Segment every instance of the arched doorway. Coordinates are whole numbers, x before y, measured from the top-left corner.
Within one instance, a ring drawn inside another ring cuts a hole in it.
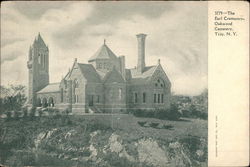
[[[41,107],[42,106],[42,102],[40,98],[38,98],[37,101],[37,107]]]
[[[50,97],[48,102],[49,106],[50,107],[54,107],[54,101],[52,97]]]
[[[44,97],[42,100],[42,107],[45,108],[48,106],[47,99]]]

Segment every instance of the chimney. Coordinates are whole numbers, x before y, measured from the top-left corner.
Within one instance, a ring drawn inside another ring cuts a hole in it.
[[[143,73],[143,71],[145,67],[145,42],[146,34],[142,34],[143,33],[135,35],[137,36],[138,44],[138,56],[137,69],[138,73]]]
[[[125,56],[119,56],[120,70],[121,73],[124,79],[125,79]]]

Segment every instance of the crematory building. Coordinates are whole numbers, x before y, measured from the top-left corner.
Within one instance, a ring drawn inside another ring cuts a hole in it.
[[[171,83],[161,65],[160,60],[153,66],[146,66],[145,59],[145,34],[139,34],[136,36],[138,41],[138,55],[137,66],[131,69],[127,69],[125,63],[125,56],[121,56],[117,57],[107,45],[104,40],[103,44],[92,57],[90,57],[87,64],[83,63],[76,59],[72,63],[72,65],[69,70],[58,83],[49,83],[49,66],[53,66],[53,64],[49,64],[49,49],[39,34],[35,39],[29,50],[28,60],[27,64],[29,75],[28,90],[29,88],[28,97],[29,105],[35,107],[54,107],[63,110],[67,109],[73,114],[77,114],[99,112],[123,112],[129,109],[144,109],[167,108],[170,106],[171,90]]]

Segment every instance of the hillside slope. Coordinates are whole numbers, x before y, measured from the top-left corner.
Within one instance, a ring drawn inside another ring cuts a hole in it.
[[[155,166],[159,167],[170,166],[207,166],[207,121],[198,119],[187,119],[179,121],[170,121],[147,118],[139,118],[129,115],[124,114],[116,115],[103,115],[68,116],[56,116],[25,118],[21,118],[18,120],[12,120],[8,121],[1,119],[0,140],[0,163],[5,165],[14,166],[65,166],[122,167]]]

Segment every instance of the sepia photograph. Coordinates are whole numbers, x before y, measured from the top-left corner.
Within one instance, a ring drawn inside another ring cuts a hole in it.
[[[0,166],[40,166],[81,167],[203,167],[208,166],[208,2],[188,2],[162,1],[156,2],[106,1],[6,1],[1,3],[1,62],[0,131]]]

